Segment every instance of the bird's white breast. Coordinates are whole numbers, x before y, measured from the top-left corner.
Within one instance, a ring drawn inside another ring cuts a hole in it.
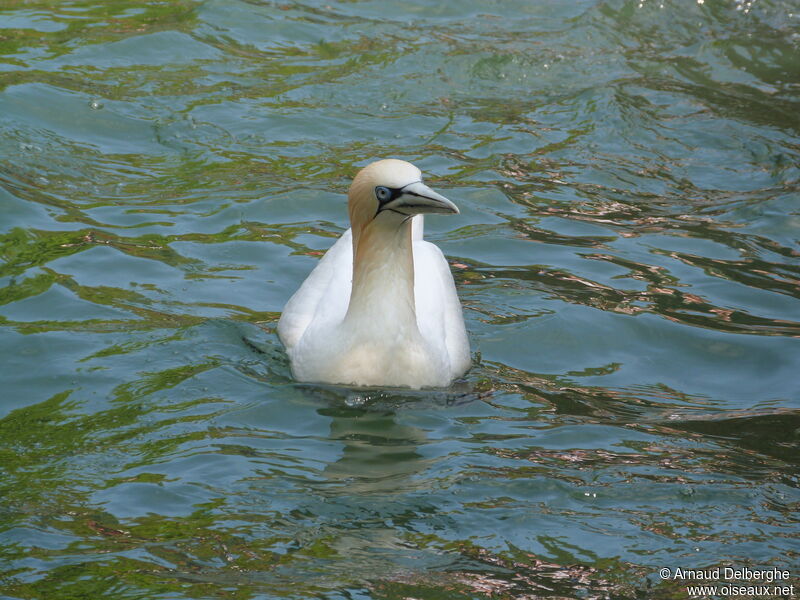
[[[469,348],[460,307],[448,266],[440,250],[432,244],[419,239],[412,244],[414,272],[413,307],[404,307],[399,294],[387,296],[384,289],[366,290],[362,295],[363,310],[348,313],[353,273],[352,237],[349,229],[326,254],[298,291],[289,301],[279,322],[278,331],[288,351],[294,376],[298,380],[369,386],[439,387],[447,385],[469,367]],[[380,280],[385,282],[401,275],[394,272],[392,261],[374,265]]]

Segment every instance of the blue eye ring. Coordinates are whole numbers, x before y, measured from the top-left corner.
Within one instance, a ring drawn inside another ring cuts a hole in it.
[[[387,202],[391,200],[393,196],[392,190],[384,186],[376,186],[375,190],[375,194],[378,201],[382,204]]]

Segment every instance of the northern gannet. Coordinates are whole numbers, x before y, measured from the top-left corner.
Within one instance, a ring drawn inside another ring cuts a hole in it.
[[[278,324],[279,336],[287,350],[293,375],[299,381],[365,386],[411,387],[445,387],[470,367],[470,352],[460,304],[448,263],[437,246],[422,239],[423,213],[455,214],[459,212],[456,205],[424,184],[419,168],[403,160],[387,159],[371,163],[356,174],[348,192],[348,207],[351,226],[327,252],[286,305]]]

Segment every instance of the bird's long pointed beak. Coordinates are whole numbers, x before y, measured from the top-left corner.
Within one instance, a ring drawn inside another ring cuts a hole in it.
[[[443,214],[459,214],[459,209],[455,204],[443,196],[434,191],[421,182],[415,182],[404,186],[401,190],[402,194],[390,203],[392,209],[401,212],[412,214],[436,213]]]

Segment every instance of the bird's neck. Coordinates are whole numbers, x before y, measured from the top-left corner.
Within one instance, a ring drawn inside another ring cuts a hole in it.
[[[414,296],[414,268],[412,247],[411,220],[406,220],[399,223],[394,220],[375,219],[354,236],[354,264],[351,296],[346,319],[359,319],[371,329],[388,333],[396,328],[416,328],[416,318]]]

